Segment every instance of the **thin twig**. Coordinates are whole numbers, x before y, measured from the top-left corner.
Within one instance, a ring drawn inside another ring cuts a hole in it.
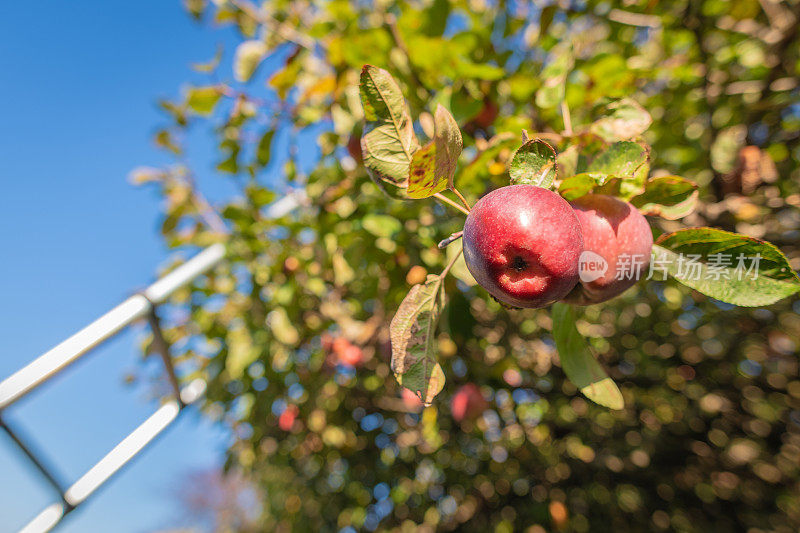
[[[562,100],[561,105],[561,111],[564,124],[564,129],[565,135],[570,136],[573,134],[570,112],[567,104],[566,100]]]
[[[432,196],[460,211],[466,215],[469,215],[469,211],[456,202],[453,201],[440,193],[436,193]]]
[[[444,249],[450,244],[463,236],[463,230],[458,232],[453,233],[448,237],[439,242],[437,245],[439,249]]]
[[[442,272],[439,277],[440,281],[444,279],[451,269],[460,256],[463,250],[463,248],[457,252],[449,262]]]

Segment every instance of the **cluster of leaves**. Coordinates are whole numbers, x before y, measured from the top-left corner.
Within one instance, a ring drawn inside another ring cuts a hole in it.
[[[546,188],[557,186],[559,193],[571,201],[589,193],[608,194],[629,202],[647,215],[658,215],[668,219],[682,218],[694,210],[697,198],[697,185],[684,178],[672,175],[649,177],[651,147],[639,139],[653,121],[647,111],[629,99],[609,104],[608,115],[577,131],[564,131],[558,142],[565,147],[561,154],[543,139],[530,139],[523,129],[523,144],[512,156],[507,169],[511,184],[526,184]],[[413,199],[428,198],[449,189],[459,196],[468,211],[469,205],[453,184],[457,162],[462,150],[462,136],[454,117],[440,104],[436,105],[432,138],[423,148],[418,141],[400,87],[387,71],[367,64],[361,71],[360,90],[366,123],[362,143],[364,164],[373,178],[401,188],[401,194]],[[786,257],[772,243],[711,228],[691,228],[660,235],[654,249],[654,261],[664,266],[666,272],[699,292],[726,303],[748,306],[768,305],[800,291],[800,278],[792,269]],[[446,301],[441,282],[450,266],[441,275],[429,275],[425,282],[412,287],[391,323],[392,369],[400,384],[416,393],[427,406],[444,387],[444,376],[432,340]],[[564,372],[590,400],[619,410],[625,406],[621,392],[593,357],[575,326],[575,315],[561,303],[554,306],[553,334]],[[709,275],[708,263],[717,253],[758,259],[754,276],[736,275],[735,266],[723,266],[717,274]],[[681,268],[680,253],[695,258],[698,269]]]
[[[506,311],[476,288],[460,260],[440,282],[448,297],[435,335],[429,337],[448,382],[430,408],[405,399],[392,376],[389,324],[411,287],[444,270],[459,248],[437,249],[437,242],[460,230],[464,219],[437,201],[401,201],[378,190],[361,162],[365,112],[385,117],[385,109],[362,107],[357,88],[364,63],[386,66],[405,95],[414,133],[435,140],[438,104],[449,110],[461,133],[461,153],[453,179],[467,199],[510,183],[509,167],[523,128],[558,150],[557,165],[569,179],[586,171],[577,152],[566,147],[561,102],[565,100],[575,124],[593,124],[581,153],[594,153],[591,138],[607,136],[621,122],[641,131],[637,101],[654,117],[643,139],[652,146],[649,179],[668,177],[663,167],[698,184],[696,211],[681,220],[686,225],[715,227],[776,242],[797,269],[800,192],[796,100],[798,48],[790,3],[752,0],[609,3],[594,1],[540,8],[533,3],[434,2],[268,2],[191,0],[187,5],[199,19],[236,27],[240,41],[236,50],[197,67],[204,79],[175,101],[161,104],[171,122],[156,133],[156,143],[177,158],[174,166],[136,171],[135,180],[155,183],[165,201],[163,231],[168,246],[189,252],[213,242],[227,242],[230,261],[179,295],[163,313],[181,378],[205,377],[209,384],[203,411],[230,426],[233,435],[228,456],[262,490],[262,529],[276,531],[489,529],[652,530],[796,530],[800,523],[797,416],[800,406],[797,352],[800,340],[797,310],[787,299],[765,308],[734,308],[677,283],[654,281],[607,304],[552,313],[575,313],[575,326],[619,386],[626,408],[613,411],[585,402],[565,376],[554,343],[577,337],[542,310]],[[667,216],[653,220],[658,233],[674,233],[690,193],[667,178],[657,186],[669,192],[635,193],[637,207]],[[456,422],[448,401],[466,383],[477,384],[489,407],[476,418]],[[363,351],[360,365],[344,364],[324,345],[324,335],[343,337]],[[428,144],[428,159],[449,159],[452,130],[439,112],[439,132],[446,145]],[[192,151],[197,134],[210,134],[218,146],[209,165]],[[529,163],[549,157],[541,145],[523,150]],[[441,188],[448,166],[435,165],[432,179]],[[234,187],[231,197],[207,192]],[[604,187],[588,179],[575,187]],[[403,189],[386,184],[389,195]]]

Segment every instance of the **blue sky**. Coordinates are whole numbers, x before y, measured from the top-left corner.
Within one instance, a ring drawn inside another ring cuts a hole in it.
[[[158,199],[152,191],[132,187],[126,180],[129,170],[140,165],[159,165],[167,160],[152,146],[151,135],[161,120],[155,104],[157,98],[174,96],[182,84],[197,77],[188,64],[213,57],[217,42],[233,39],[231,32],[215,32],[190,20],[176,0],[153,0],[134,2],[49,2],[6,2],[0,22],[0,227],[3,239],[0,266],[0,288],[3,298],[0,326],[0,379],[12,373],[154,279],[155,271],[170,256],[158,237]],[[123,376],[137,366],[136,332],[121,335],[3,414],[13,425],[22,426],[56,466],[69,485],[156,408],[143,387],[125,386]],[[167,434],[66,521],[59,532],[144,532],[176,524],[181,515],[170,495],[181,477],[189,471],[219,464],[227,435],[189,411]],[[3,433],[0,437],[0,532],[15,531],[56,497]]]

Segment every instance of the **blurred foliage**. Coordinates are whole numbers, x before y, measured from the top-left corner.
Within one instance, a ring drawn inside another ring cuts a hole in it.
[[[440,530],[501,531],[797,531],[800,527],[800,319],[792,299],[764,308],[744,309],[717,302],[672,282],[644,282],[615,301],[579,310],[578,325],[624,394],[626,409],[613,412],[588,403],[562,376],[546,312],[504,310],[476,287],[460,261],[453,270],[437,343],[447,382],[432,406],[424,408],[400,391],[389,369],[388,323],[410,286],[441,270],[456,244],[441,252],[435,243],[462,228],[462,214],[434,200],[394,200],[369,179],[360,162],[362,111],[358,96],[358,72],[365,62],[389,69],[403,87],[418,135],[430,134],[436,103],[450,108],[464,135],[456,182],[470,201],[508,182],[507,165],[523,128],[557,144],[564,126],[559,101],[565,96],[575,130],[599,117],[609,102],[627,97],[646,108],[654,119],[644,138],[652,147],[652,175],[683,175],[700,184],[700,208],[681,222],[653,220],[656,234],[687,225],[709,225],[771,240],[787,253],[793,268],[800,266],[800,128],[798,6],[797,0],[564,1],[535,3],[495,1],[271,1],[258,6],[245,0],[189,1],[186,8],[202,23],[234,27],[242,39],[238,49],[197,68],[208,79],[161,105],[170,122],[157,133],[156,143],[177,158],[174,166],[136,169],[133,181],[155,183],[164,199],[163,234],[168,245],[187,252],[220,240],[227,243],[231,260],[182,293],[162,312],[182,378],[204,377],[210,382],[203,411],[234,429],[228,461],[245,471],[263,494],[262,528],[266,531]],[[241,192],[226,200],[207,202],[183,155],[197,130],[216,138],[218,179],[231,181]],[[461,401],[457,423],[448,400],[466,383],[476,383],[486,403]],[[295,189],[308,193],[300,208],[282,214],[272,203]],[[307,163],[315,139],[320,156]],[[482,414],[463,405],[486,406]]]

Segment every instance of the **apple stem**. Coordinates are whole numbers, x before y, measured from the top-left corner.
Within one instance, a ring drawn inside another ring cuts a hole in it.
[[[467,215],[469,215],[469,211],[457,203],[445,196],[441,193],[435,193],[433,196],[443,202],[458,210]]]
[[[439,277],[440,280],[443,280],[449,272],[450,270],[461,255],[463,249],[460,249],[453,257],[448,263],[444,269],[441,273]]]
[[[453,189],[451,189],[461,201],[467,209],[469,212],[471,209],[471,207],[467,201],[459,191],[454,187],[451,188]]]
[[[462,237],[463,233],[463,230],[452,234],[447,238],[443,240],[438,243],[438,248],[443,249],[456,240]]]

